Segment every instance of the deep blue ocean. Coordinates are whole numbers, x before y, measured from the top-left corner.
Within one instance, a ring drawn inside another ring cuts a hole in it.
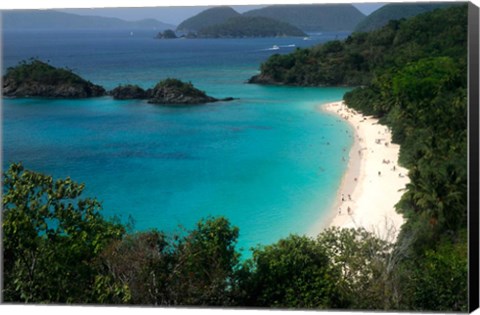
[[[121,31],[111,32],[78,31],[72,32],[19,31],[3,33],[3,70],[25,59],[36,57],[61,67],[68,67],[86,79],[110,89],[121,83],[132,83],[147,88],[164,78],[173,77],[192,82],[196,87],[217,98],[232,96],[239,99],[232,102],[221,102],[189,107],[168,107],[149,104],[144,101],[116,101],[108,97],[80,100],[30,99],[3,99],[2,109],[3,113],[3,170],[12,162],[22,162],[29,169],[50,174],[57,178],[69,177],[86,185],[85,195],[98,198],[103,205],[105,216],[119,215],[125,223],[130,215],[135,221],[135,230],[154,228],[168,232],[178,231],[179,224],[190,230],[200,218],[223,215],[240,228],[239,247],[249,257],[248,249],[258,244],[269,244],[292,233],[305,234],[319,220],[327,217],[346,165],[342,160],[352,143],[350,126],[334,117],[320,112],[317,108],[320,104],[341,99],[347,88],[310,88],[259,86],[244,83],[248,78],[257,73],[261,63],[274,53],[288,53],[295,49],[346,36],[332,33],[313,36],[308,40],[293,38],[159,40],[153,39],[154,33]]]

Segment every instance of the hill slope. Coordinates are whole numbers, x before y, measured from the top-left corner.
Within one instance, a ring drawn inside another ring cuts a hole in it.
[[[2,11],[3,29],[60,29],[64,30],[79,29],[148,29],[163,30],[174,26],[152,19],[148,19],[136,21],[127,21],[116,18],[111,18],[96,16],[84,16],[68,13],[60,12],[52,10],[16,10],[8,11]]]
[[[253,37],[272,37],[295,36],[306,36],[306,34],[298,28],[287,23],[264,17],[251,17],[237,16],[229,19],[224,23],[213,25],[202,29],[198,31],[198,36],[206,38],[221,38],[225,37],[230,38]]]
[[[243,15],[248,17],[257,16],[266,17],[289,23],[299,28],[305,32],[326,31],[348,31],[353,30],[358,23],[366,17],[360,11],[350,4],[316,4],[314,5],[276,5],[250,11],[244,13]]]
[[[103,87],[93,84],[77,75],[68,69],[56,68],[39,60],[32,60],[30,63],[23,62],[15,67],[8,68],[6,74],[3,78],[3,86],[2,91],[4,96],[13,97],[44,97],[67,98],[81,98],[102,96],[106,93]]]
[[[240,16],[240,14],[231,8],[227,6],[221,6],[208,9],[184,21],[177,26],[177,31],[198,31],[203,28],[211,26],[216,24],[220,24],[226,22],[229,18],[236,17]]]
[[[454,15],[457,11],[436,10],[407,20],[399,21],[392,21],[386,26],[378,30],[367,33],[354,33],[343,41],[333,41],[310,48],[297,50],[291,54],[283,55],[274,55],[261,65],[261,73],[250,80],[254,83],[319,86],[330,85],[346,85],[355,86],[368,84],[375,75],[376,71],[388,67],[401,67],[406,63],[420,58],[435,57],[441,54],[453,57],[461,55],[466,48],[466,24],[462,24],[461,16]]]
[[[440,8],[445,8],[453,5],[456,3],[392,3],[384,6],[373,12],[357,25],[354,31],[357,32],[365,32],[381,28],[387,24],[391,20],[397,20],[411,17]]]

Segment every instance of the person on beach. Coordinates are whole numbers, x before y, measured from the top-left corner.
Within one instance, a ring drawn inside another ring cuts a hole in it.
[[[378,172],[378,176],[381,176],[381,172],[379,170]]]
[[[351,202],[352,198],[351,200],[351,196],[352,195],[348,194],[348,198]]]
[[[351,213],[351,209],[349,206],[347,209],[348,214],[350,215]]]

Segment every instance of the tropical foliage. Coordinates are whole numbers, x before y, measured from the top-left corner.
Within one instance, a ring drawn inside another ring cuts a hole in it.
[[[180,305],[266,307],[314,309],[346,308],[387,310],[391,309],[466,310],[466,252],[465,233],[461,237],[461,241],[453,244],[448,240],[443,240],[438,249],[427,249],[424,260],[405,260],[409,252],[408,247],[387,242],[364,230],[329,228],[314,238],[292,235],[273,244],[254,248],[251,258],[242,261],[236,247],[239,230],[222,217],[202,219],[194,228],[170,235],[154,230],[139,232],[132,232],[132,226],[120,224],[116,219],[104,219],[100,214],[100,204],[94,199],[82,198],[83,185],[68,179],[57,179],[27,170],[20,164],[12,164],[4,176],[3,222],[4,268],[3,297],[6,302],[134,304],[164,306]]]
[[[443,10],[437,10],[417,16],[409,20],[391,21],[383,28],[367,33],[354,33],[343,41],[333,41],[309,48],[299,49],[290,54],[282,55],[278,54],[274,55],[261,65],[261,73],[258,77],[260,83],[311,86],[329,86],[348,85],[353,86],[366,85],[375,80],[383,82],[382,75],[389,74],[403,67],[410,62],[415,62],[422,58],[443,57],[451,57],[466,65],[467,23],[467,6],[457,6],[452,8]]]
[[[5,80],[13,80],[17,82],[41,82],[45,84],[63,84],[67,83],[74,84],[86,84],[88,82],[77,75],[73,73],[71,69],[57,68],[37,59],[32,59],[28,62],[24,60],[15,67],[8,68],[5,76]]]
[[[366,32],[381,28],[387,24],[391,20],[398,20],[408,18],[440,8],[445,8],[452,5],[459,4],[454,2],[446,3],[425,2],[423,3],[420,2],[416,3],[391,3],[387,4],[370,14],[355,27],[355,32]]]
[[[9,67],[3,77],[2,94],[9,97],[42,97],[73,98],[79,98],[103,96],[105,93],[105,89],[82,78],[67,68],[57,68],[47,63],[36,59],[32,58],[28,61],[21,61],[16,67]]]
[[[121,239],[125,231],[124,226],[104,219],[99,213],[100,205],[96,199],[80,198],[85,185],[77,184],[68,178],[56,180],[49,176],[25,170],[21,164],[12,164],[4,176],[3,185],[3,217],[2,226],[3,230],[4,298],[7,301],[79,303],[86,302],[94,302],[93,290],[95,281],[94,260],[112,240]]]

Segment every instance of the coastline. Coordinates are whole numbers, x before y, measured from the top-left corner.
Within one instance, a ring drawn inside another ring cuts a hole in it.
[[[316,235],[327,227],[354,228],[362,227],[383,239],[394,242],[404,221],[403,217],[395,211],[395,204],[399,201],[408,182],[408,170],[398,165],[398,161],[400,146],[391,142],[391,133],[388,127],[378,124],[378,120],[370,116],[365,116],[346,106],[342,101],[320,105],[319,110],[335,115],[348,122],[354,130],[354,143],[350,151],[347,169],[341,180],[333,206],[328,212],[328,218],[323,217],[315,223],[309,235]]]

